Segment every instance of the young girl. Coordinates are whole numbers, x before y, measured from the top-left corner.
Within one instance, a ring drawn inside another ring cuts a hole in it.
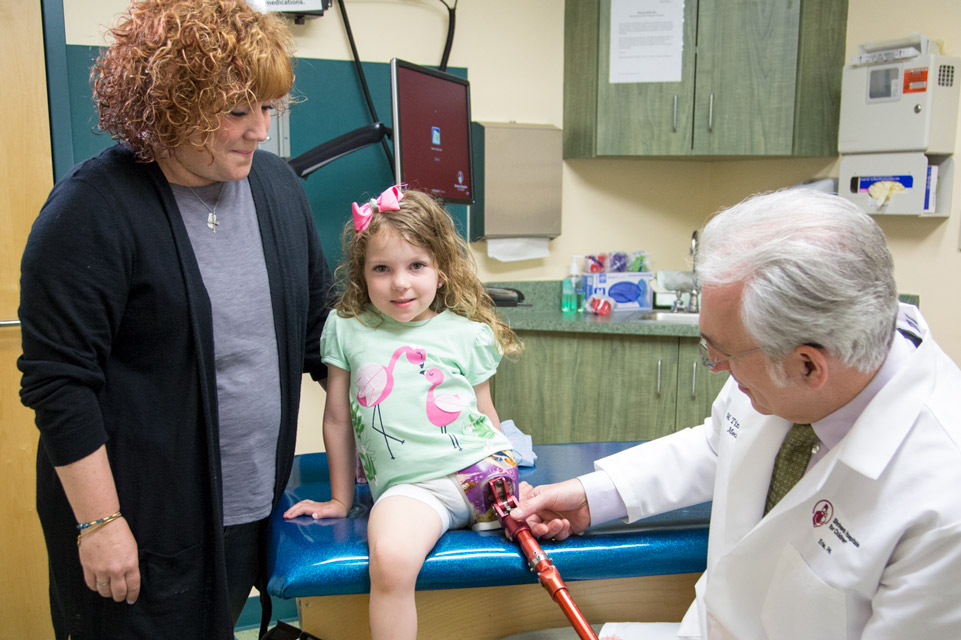
[[[429,195],[395,185],[365,206],[353,205],[353,223],[344,228],[345,262],[336,270],[344,286],[343,296],[328,319],[321,340],[321,353],[329,370],[323,432],[330,470],[332,498],[329,502],[300,501],[283,514],[286,519],[309,514],[315,518],[345,517],[354,499],[355,450],[361,461],[375,502],[368,522],[371,633],[374,640],[416,638],[415,580],[428,553],[446,530],[471,525],[481,529],[500,526],[483,496],[489,476],[510,474],[516,484],[516,467],[508,439],[502,434],[488,384],[502,355],[518,354],[522,348],[513,332],[494,315],[491,302],[477,276],[471,255],[444,208]]]

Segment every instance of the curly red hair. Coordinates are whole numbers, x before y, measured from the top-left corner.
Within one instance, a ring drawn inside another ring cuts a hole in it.
[[[293,39],[283,18],[253,10],[244,0],[138,0],[108,33],[112,43],[97,59],[91,73],[94,97],[100,116],[99,127],[133,148],[141,160],[150,161],[167,156],[171,150],[186,144],[203,147],[220,127],[223,114],[238,105],[282,99],[290,91],[294,77],[292,65]]]

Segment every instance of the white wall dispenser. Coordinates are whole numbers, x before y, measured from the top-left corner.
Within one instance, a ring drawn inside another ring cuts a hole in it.
[[[843,69],[838,144],[841,160],[838,193],[872,214],[900,214],[947,217],[950,211],[954,172],[953,156],[956,138],[961,80],[961,58],[942,56],[938,47],[923,34],[913,34],[905,38],[861,44],[857,55]]]

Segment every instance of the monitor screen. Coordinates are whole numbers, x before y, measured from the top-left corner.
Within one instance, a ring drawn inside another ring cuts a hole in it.
[[[427,192],[448,203],[470,204],[474,201],[472,165],[469,82],[465,79],[397,59],[391,59],[391,80],[393,119],[394,170],[397,183],[406,183],[412,188]]]

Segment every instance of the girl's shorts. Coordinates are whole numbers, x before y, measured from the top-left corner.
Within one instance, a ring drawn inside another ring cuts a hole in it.
[[[514,490],[517,491],[518,481],[517,464],[510,453],[503,451],[492,455],[464,469],[440,478],[411,484],[395,485],[384,492],[378,500],[397,495],[413,498],[433,508],[440,518],[444,530],[461,528],[470,525],[473,530],[500,529],[500,523],[489,502],[487,488],[489,481],[495,477],[506,476],[512,481]]]

